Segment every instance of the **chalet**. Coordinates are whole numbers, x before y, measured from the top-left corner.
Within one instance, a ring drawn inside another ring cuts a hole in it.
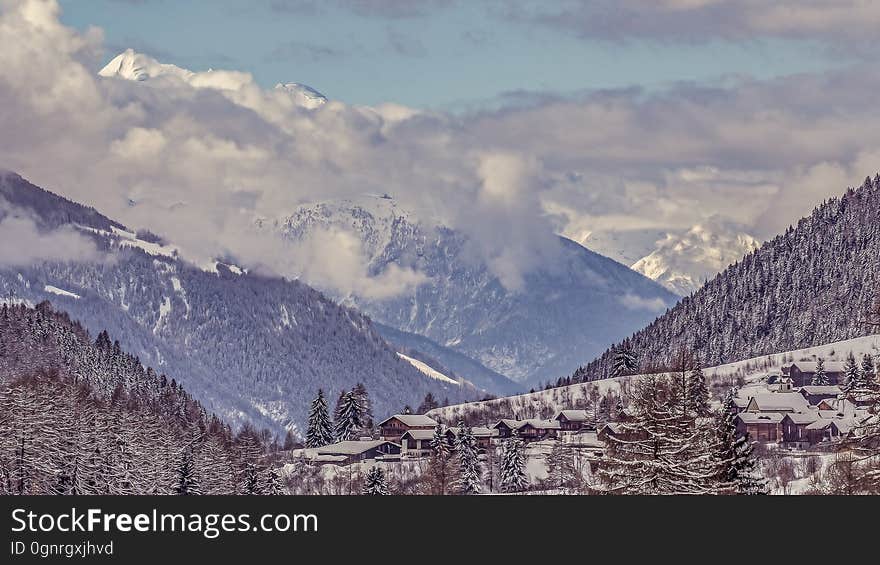
[[[378,424],[381,438],[390,441],[400,441],[405,432],[411,430],[428,430],[432,431],[438,426],[438,422],[429,417],[424,415],[408,414],[395,414]]]
[[[589,428],[594,427],[592,421],[591,415],[585,410],[562,410],[555,416],[554,420],[558,421],[560,425],[560,431],[578,431],[585,427]]]
[[[479,450],[484,450],[490,447],[493,439],[498,438],[500,434],[498,429],[481,426],[471,428],[471,432],[475,440],[477,446]],[[446,430],[445,435],[450,445],[455,445],[460,429],[457,427],[451,427]]]
[[[749,434],[750,439],[761,442],[776,442],[782,440],[782,428],[781,424],[785,414],[781,412],[772,412],[744,411],[737,415],[736,420],[737,431],[739,435]]]
[[[610,437],[614,437],[626,441],[647,437],[643,431],[635,430],[632,426],[628,426],[620,422],[608,422],[599,427],[597,431],[597,438],[604,443],[608,442]]]
[[[811,385],[817,369],[818,362],[796,362],[782,369],[792,380],[794,387],[801,387]],[[843,383],[844,367],[844,363],[840,362],[825,362],[824,370],[827,376],[829,384],[835,385]]]
[[[401,452],[401,445],[385,440],[368,440],[366,441],[344,441],[317,448],[315,452],[318,459],[322,458],[339,464],[347,464],[374,459],[387,459],[399,456]],[[332,456],[331,460],[325,456]]]
[[[556,420],[551,420],[531,419],[523,420],[501,419],[494,427],[498,432],[500,438],[509,438],[515,430],[520,437],[528,441],[540,440],[549,437],[556,437],[557,433],[560,428],[560,422]]]
[[[400,439],[402,456],[421,457],[430,455],[432,448],[431,444],[434,434],[434,430],[413,429],[405,431]]]
[[[834,385],[822,386],[807,385],[799,388],[798,391],[802,394],[809,404],[814,406],[823,400],[837,398],[842,392],[839,386]]]
[[[764,412],[780,413],[797,412],[805,412],[809,410],[810,406],[804,396],[796,392],[778,392],[776,393],[758,393],[751,397],[744,411],[753,413]]]
[[[786,413],[781,421],[782,437],[782,443],[790,447],[802,449],[812,444],[810,433],[807,428],[820,418],[818,411],[812,411],[804,413]]]

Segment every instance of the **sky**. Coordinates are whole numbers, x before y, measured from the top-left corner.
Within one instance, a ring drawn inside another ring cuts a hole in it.
[[[552,263],[559,233],[586,243],[617,238],[625,245],[653,244],[660,234],[684,234],[699,224],[702,232],[747,233],[762,241],[784,230],[819,204],[880,170],[879,67],[880,3],[864,0],[635,0],[466,2],[453,0],[278,0],[204,3],[151,0],[108,1],[0,0],[0,168],[16,171],[38,185],[98,209],[132,228],[149,228],[200,257],[233,257],[243,265],[289,276],[315,277],[340,292],[404,292],[425,278],[404,268],[375,278],[351,233],[320,233],[296,250],[254,228],[255,219],[280,220],[304,204],[376,193],[393,195],[402,208],[423,211],[420,220],[459,229],[506,287],[516,289],[528,271]],[[134,61],[153,72],[147,81],[98,74],[98,70],[127,46],[142,54]],[[318,108],[304,108],[275,82],[308,83],[331,100]]]
[[[522,91],[561,94],[636,85],[653,88],[679,81],[715,82],[733,74],[763,78],[840,66],[841,60],[824,51],[812,38],[754,37],[739,42],[714,37],[707,41],[684,43],[649,37],[590,37],[509,14],[502,3],[479,1],[401,1],[347,2],[194,0],[180,3],[167,0],[64,0],[62,21],[81,30],[96,25],[105,31],[106,60],[129,47],[169,63],[196,70],[231,68],[252,72],[258,83],[267,88],[279,82],[303,82],[332,98],[352,104],[373,105],[391,101],[409,106],[457,111],[501,104],[506,94]]]

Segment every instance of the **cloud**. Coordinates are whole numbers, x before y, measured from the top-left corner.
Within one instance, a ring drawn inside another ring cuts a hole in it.
[[[50,231],[40,231],[32,219],[11,215],[0,218],[0,267],[20,267],[43,261],[62,262],[89,262],[102,260],[103,256],[97,249],[93,241],[73,228],[64,227]]]
[[[854,44],[875,41],[880,34],[880,4],[870,0],[781,0],[770,2],[763,0],[658,0],[647,2],[640,0],[570,0],[557,3],[540,3],[518,1],[501,4],[497,11],[505,17],[569,31],[580,37],[612,41],[645,40],[684,42],[703,42],[715,40],[743,41],[758,38],[778,38]]]
[[[146,79],[139,82],[95,75],[85,62],[103,47],[101,31],[79,32],[61,25],[54,1],[4,2],[0,31],[0,152],[5,166],[54,191],[97,208],[133,228],[147,227],[200,257],[226,257],[282,275],[312,277],[347,292],[382,293],[384,288],[404,292],[424,279],[412,271],[368,273],[362,252],[343,234],[329,233],[297,250],[254,228],[255,219],[281,220],[302,204],[371,193],[392,193],[404,209],[419,210],[426,221],[446,224],[468,235],[474,256],[486,262],[509,289],[521,288],[531,269],[552,266],[558,249],[554,231],[569,235],[608,230],[683,230],[717,214],[762,239],[807,212],[812,205],[875,172],[880,154],[880,119],[873,104],[880,87],[880,71],[874,65],[760,81],[739,77],[714,85],[682,83],[651,93],[636,88],[581,93],[572,98],[520,92],[515,103],[497,110],[458,115],[422,111],[391,104],[374,107],[354,106],[331,100],[310,110],[282,89],[262,89],[247,71],[194,72],[135,57],[129,71]],[[334,263],[326,260],[333,246],[341,249]]]
[[[632,310],[645,310],[650,312],[661,313],[665,311],[668,305],[660,298],[653,298],[649,299],[633,294],[626,294],[620,298],[620,303],[626,308]]]

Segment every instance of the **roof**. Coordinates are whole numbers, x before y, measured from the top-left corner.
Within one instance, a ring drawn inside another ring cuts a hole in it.
[[[528,419],[524,420],[502,419],[497,423],[495,424],[494,428],[498,428],[502,424],[511,429],[518,430],[527,425],[529,425],[537,429],[560,429],[560,423],[556,420]]]
[[[375,440],[363,441],[349,440],[332,444],[317,448],[316,453],[320,455],[357,455],[384,444],[399,445],[385,440]]]
[[[323,455],[317,455],[310,461],[317,463],[330,463],[343,462],[348,458],[344,455],[333,455],[325,454]]]
[[[834,420],[821,418],[823,419],[818,419],[814,422],[807,426],[807,430],[817,430],[826,429],[831,426],[834,422]]]
[[[402,436],[402,438],[410,438],[414,440],[428,440],[432,439],[434,434],[434,430],[425,430],[415,429],[413,430],[407,430]]]
[[[781,422],[785,415],[785,414],[778,412],[744,412],[737,415],[737,417],[747,424],[764,424],[773,423],[773,424]]]
[[[811,411],[810,412],[800,413],[786,413],[784,417],[789,419],[796,424],[809,424],[815,421],[820,418],[819,412]]]
[[[793,363],[788,367],[792,367],[796,366],[801,372],[812,373],[816,372],[818,362],[803,362],[799,361]],[[834,362],[826,361],[824,365],[824,369],[827,374],[829,372],[834,373],[840,373],[844,372],[844,362]]]
[[[589,413],[585,410],[578,410],[561,410],[554,418],[554,420],[559,420],[560,417],[564,416],[568,421],[577,422],[584,422],[590,420]]]
[[[739,408],[746,408],[748,405],[751,399],[749,398],[734,397],[733,401],[735,405]]]
[[[405,425],[410,427],[427,426],[436,427],[439,423],[426,415],[412,414],[396,414],[387,418],[378,424],[380,427],[386,423],[393,419],[397,419]]]
[[[597,431],[590,431],[586,432],[565,435],[562,444],[576,446],[584,448],[604,448],[605,444],[598,437]]]
[[[799,388],[799,390],[810,395],[823,395],[836,396],[842,392],[840,387],[835,385],[820,386],[808,385]]]
[[[495,437],[499,435],[499,430],[483,426],[476,427],[471,427],[471,432],[474,437]],[[457,436],[459,432],[459,427],[451,427],[446,430],[447,433],[451,432],[455,436]]]
[[[748,411],[769,412],[804,412],[810,409],[809,404],[802,394],[795,392],[772,392],[770,393],[760,393],[753,396],[747,407]]]
[[[602,433],[601,432],[606,429],[612,433],[617,434],[625,429],[624,423],[616,422],[608,422],[598,428],[598,432]]]

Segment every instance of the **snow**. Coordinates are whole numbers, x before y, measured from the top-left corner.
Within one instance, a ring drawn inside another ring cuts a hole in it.
[[[657,242],[657,248],[631,265],[632,269],[662,284],[677,295],[686,296],[695,291],[706,281],[757,248],[760,244],[756,239],[728,224],[711,220],[705,224],[696,225],[684,233],[677,234],[667,233],[665,237]]]
[[[155,325],[152,331],[155,335],[160,330],[172,308],[171,299],[166,296],[163,300],[159,307],[159,316]]]
[[[412,364],[414,367],[427,376],[433,379],[457,385],[461,385],[459,382],[437,371],[425,363],[416,359],[410,357],[398,352],[397,355],[401,358]]]
[[[316,90],[306,85],[298,83],[280,83],[275,86],[276,91],[282,91],[289,94],[297,105],[311,110],[319,108],[327,102],[327,98]]]
[[[81,296],[72,292],[56,287],[52,285],[44,285],[44,291],[47,292],[68,298],[79,299],[81,298]]]

